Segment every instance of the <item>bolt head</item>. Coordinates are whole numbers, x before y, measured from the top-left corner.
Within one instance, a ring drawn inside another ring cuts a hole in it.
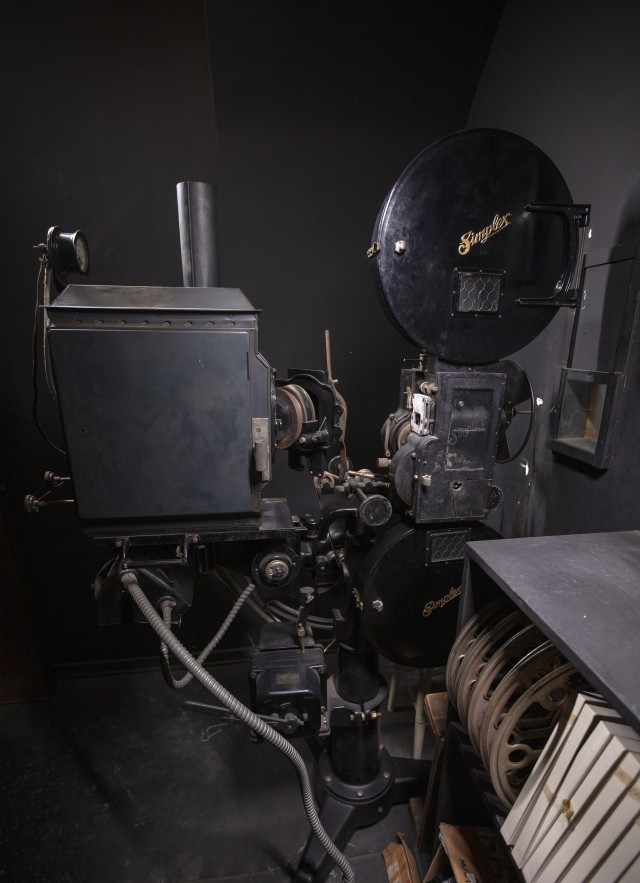
[[[290,568],[288,562],[283,559],[273,559],[267,563],[263,571],[263,576],[267,582],[274,583],[283,581],[289,574]]]
[[[376,612],[382,612],[383,608],[384,608],[384,604],[382,600],[378,598],[375,598],[372,602],[372,606],[375,611],[376,609]]]
[[[394,252],[399,255],[404,254],[407,250],[408,244],[406,240],[399,240],[394,243]]]

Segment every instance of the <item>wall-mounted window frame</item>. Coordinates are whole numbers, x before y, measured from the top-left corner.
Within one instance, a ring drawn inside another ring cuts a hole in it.
[[[629,357],[638,321],[638,298],[640,283],[640,243],[631,243],[608,249],[595,250],[584,257],[580,278],[580,298],[576,306],[567,365],[560,369],[560,380],[549,449],[599,469],[608,469],[615,444],[616,427],[620,417],[620,404]],[[609,311],[607,301],[613,301],[618,307],[615,312]]]

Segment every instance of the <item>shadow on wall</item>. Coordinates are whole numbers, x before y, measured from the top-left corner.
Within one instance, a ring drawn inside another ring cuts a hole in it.
[[[585,275],[583,310],[594,312],[590,320],[581,313],[572,367],[603,372],[617,372],[622,375],[618,383],[618,395],[611,421],[608,426],[604,420],[599,432],[606,433],[611,455],[605,468],[598,468],[569,456],[554,452],[549,495],[546,500],[545,533],[578,533],[634,529],[638,527],[637,489],[640,466],[637,455],[637,439],[640,432],[640,349],[638,345],[638,299],[640,284],[640,165],[636,165],[626,183],[615,226],[616,233],[611,243],[611,252],[596,250],[589,255],[591,263]]]
[[[599,343],[598,366],[602,365],[605,370],[615,354],[612,350],[612,343],[614,350],[631,330],[631,325],[635,317],[635,303],[639,291],[629,289],[637,275],[637,268],[629,267],[630,277],[625,273],[621,279],[610,273],[604,295],[603,314],[603,330],[609,322],[618,330],[618,340],[610,341],[611,335],[601,333]],[[640,183],[640,162],[629,177],[625,190],[613,246],[636,246],[636,263],[640,258]],[[629,345],[629,356],[633,355],[633,339]]]

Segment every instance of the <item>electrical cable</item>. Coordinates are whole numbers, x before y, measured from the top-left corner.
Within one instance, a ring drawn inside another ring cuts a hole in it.
[[[253,598],[247,598],[246,605],[255,612],[266,622],[275,622],[284,620],[296,622],[298,614],[297,609],[288,605],[283,600],[271,599],[267,600],[265,609],[259,606]],[[314,629],[321,630],[332,630],[335,626],[332,618],[309,615],[306,622]],[[226,586],[236,594],[240,594],[241,588],[225,568],[218,566],[216,570],[216,574]]]
[[[196,661],[202,665],[227,632],[243,605],[256,586],[250,582],[240,595],[217,632],[206,647],[201,652]],[[165,643],[161,641],[160,650],[161,670],[166,683],[173,689],[184,689],[193,679],[193,674],[189,672],[179,679],[175,679],[170,669],[169,649]],[[166,600],[162,604],[163,621],[167,628],[171,630],[171,610],[175,605],[174,601]]]
[[[123,586],[156,633],[178,659],[209,692],[234,715],[265,740],[280,750],[293,765],[297,773],[301,795],[306,814],[313,832],[321,846],[341,869],[344,883],[352,883],[355,878],[353,870],[347,859],[335,845],[323,827],[314,804],[312,788],[304,761],[295,748],[280,734],[236,698],[213,677],[188,651],[164,623],[140,587],[135,572],[125,569],[120,578]]]
[[[43,295],[42,300],[44,309],[43,312],[43,335],[42,339],[43,357],[43,365],[46,383],[50,394],[55,401],[58,398],[52,371],[51,361],[48,338],[46,331],[49,323],[48,319],[47,310],[50,302],[51,269],[48,259],[44,264]]]
[[[40,423],[38,416],[38,351],[39,347],[38,340],[38,320],[40,304],[40,282],[43,270],[45,274],[45,285],[47,278],[48,270],[46,257],[40,256],[40,268],[38,274],[36,285],[36,298],[32,336],[32,417],[36,427],[47,444],[60,453],[67,457],[67,452],[52,441]]]
[[[233,578],[228,570],[220,565],[215,568],[215,574],[235,595],[239,595],[242,591],[239,585]],[[276,620],[252,598],[248,597],[245,605],[255,612],[264,622],[273,622]]]

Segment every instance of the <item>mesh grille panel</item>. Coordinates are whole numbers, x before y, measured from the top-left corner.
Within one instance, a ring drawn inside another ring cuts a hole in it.
[[[503,288],[503,274],[472,271],[456,271],[456,311],[463,313],[497,313],[498,311]]]
[[[431,562],[434,563],[445,561],[457,560],[464,557],[465,543],[469,532],[465,531],[436,533],[431,533]]]

